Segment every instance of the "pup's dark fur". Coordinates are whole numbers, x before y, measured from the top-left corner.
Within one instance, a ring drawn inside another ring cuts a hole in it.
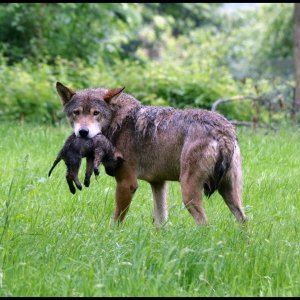
[[[84,138],[78,137],[73,133],[66,141],[63,147],[60,151],[49,172],[48,176],[50,176],[56,165],[62,160],[66,163],[67,169],[66,179],[71,193],[75,194],[76,190],[73,184],[73,180],[80,191],[82,186],[78,178],[78,174],[82,157],[86,157],[87,163],[84,184],[87,188],[90,184],[90,178],[94,170],[95,176],[99,175],[98,165],[102,162],[105,168],[106,173],[111,176],[114,176],[116,170],[122,163],[124,161],[121,153],[114,148],[109,140],[103,134],[98,134],[92,138]]]
[[[101,131],[117,148],[121,149],[126,161],[115,173],[117,185],[116,190],[116,205],[114,215],[114,220],[119,221],[123,220],[129,207],[134,193],[138,186],[137,179],[141,179],[150,183],[153,192],[155,225],[162,225],[168,218],[167,201],[167,181],[180,181],[183,201],[185,205],[197,223],[201,224],[206,223],[206,217],[202,203],[202,191],[205,190],[206,194],[211,195],[216,189],[221,194],[229,208],[240,222],[244,222],[246,218],[242,206],[241,194],[242,182],[241,157],[234,126],[220,114],[200,109],[177,109],[165,107],[145,106],[133,97],[123,92],[123,88],[109,90],[104,88],[88,89],[75,92],[61,84],[57,82],[57,90],[63,102],[64,110],[68,117],[76,135],[80,137],[80,132],[84,129],[92,137]]]

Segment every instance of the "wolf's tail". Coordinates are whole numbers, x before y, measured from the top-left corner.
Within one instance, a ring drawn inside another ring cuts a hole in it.
[[[59,157],[57,157],[52,166],[48,174],[48,176],[49,178],[53,170],[56,166],[61,160],[61,159],[60,155]]]
[[[235,148],[236,139],[235,138],[223,136],[224,137],[220,138],[218,142],[219,146],[219,152],[217,160],[212,174],[209,178],[207,183],[205,183],[204,187],[204,191],[205,195],[209,198],[219,187],[219,185],[222,179],[226,174],[230,167]]]

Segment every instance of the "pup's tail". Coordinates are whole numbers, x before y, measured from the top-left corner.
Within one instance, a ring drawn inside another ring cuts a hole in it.
[[[217,160],[214,168],[213,173],[209,178],[207,183],[204,184],[204,191],[205,195],[209,198],[219,187],[219,185],[222,179],[226,174],[230,167],[234,151],[235,151],[235,142],[230,139],[224,138],[226,139],[219,140],[219,152]]]
[[[52,166],[48,174],[48,176],[49,178],[53,170],[56,166],[61,160],[61,159],[60,155],[59,157],[57,157]]]

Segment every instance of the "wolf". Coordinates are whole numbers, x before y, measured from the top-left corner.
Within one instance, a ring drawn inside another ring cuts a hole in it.
[[[118,223],[122,222],[130,206],[134,194],[138,186],[138,179],[146,181],[151,185],[154,201],[154,223],[158,228],[168,220],[167,187],[167,181],[179,181],[181,186],[182,201],[197,224],[207,224],[207,219],[203,206],[203,191],[209,198],[216,190],[220,193],[228,207],[239,222],[244,223],[247,219],[243,209],[241,196],[242,184],[241,154],[234,126],[224,117],[220,114],[202,109],[179,109],[170,107],[146,106],[132,96],[123,92],[124,88],[109,89],[102,87],[75,91],[57,81],[56,88],[63,104],[63,109],[68,118],[76,136],[87,136],[91,138],[100,132],[108,138],[114,146],[122,150],[125,161],[115,174],[116,185],[115,204],[113,220]]]
[[[77,188],[81,191],[82,186],[78,178],[78,174],[82,157],[86,157],[87,165],[85,174],[84,185],[89,188],[90,183],[90,179],[93,172],[97,176],[99,175],[99,171],[98,167],[102,161],[105,168],[106,173],[111,176],[114,176],[116,169],[121,165],[124,160],[120,151],[112,146],[109,140],[103,135],[99,133],[92,138],[78,137],[74,133],[68,137],[63,147],[58,154],[48,174],[49,177],[56,165],[63,159],[67,167],[66,179],[71,193],[75,195],[76,190],[73,184],[73,180]]]

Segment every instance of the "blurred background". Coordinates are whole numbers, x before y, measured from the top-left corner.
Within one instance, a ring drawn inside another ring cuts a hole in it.
[[[218,99],[241,99],[232,101],[221,102],[216,108],[228,118],[247,126],[263,126],[273,128],[299,122],[297,114],[300,104],[297,100],[297,76],[296,34],[297,20],[297,4],[289,3],[97,3],[41,3],[37,4],[23,3],[2,4],[0,6],[0,121],[11,120],[19,122],[35,122],[55,125],[65,121],[60,101],[55,90],[55,82],[59,81],[75,90],[86,88],[102,87],[111,88],[126,86],[126,92],[148,105],[172,106],[181,108],[190,107],[210,109]]]

